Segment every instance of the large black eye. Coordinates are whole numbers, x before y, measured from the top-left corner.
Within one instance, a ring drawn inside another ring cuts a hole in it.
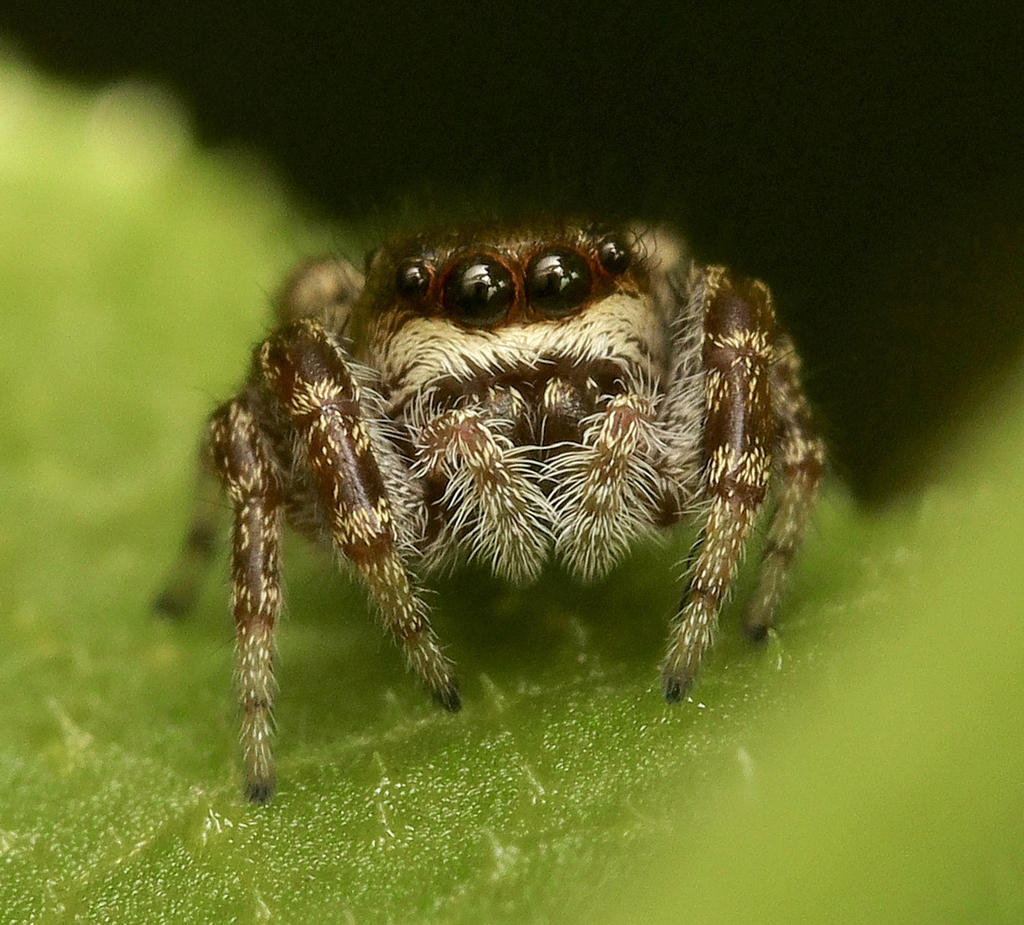
[[[631,261],[631,254],[629,246],[621,236],[613,234],[602,239],[598,246],[598,259],[606,271],[613,275],[619,275],[627,269]]]
[[[403,298],[410,299],[424,295],[429,290],[432,274],[432,270],[428,263],[420,259],[408,259],[399,264],[396,274],[395,284],[398,294]]]
[[[506,315],[515,298],[515,289],[512,277],[508,269],[494,258],[480,255],[464,258],[453,267],[445,283],[443,300],[446,308],[453,317],[466,324],[474,326],[486,326],[495,323]]]
[[[583,255],[569,248],[556,247],[537,255],[530,261],[526,273],[526,292],[528,301],[534,309],[550,317],[563,317],[575,312],[589,297],[591,289],[591,275],[588,264]]]

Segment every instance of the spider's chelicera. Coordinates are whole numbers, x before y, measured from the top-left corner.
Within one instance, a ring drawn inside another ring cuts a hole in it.
[[[813,430],[792,343],[777,325],[766,286],[693,261],[681,241],[663,230],[554,223],[547,226],[422,235],[382,246],[368,258],[365,278],[345,261],[327,257],[306,263],[288,280],[276,304],[280,327],[256,349],[244,388],[214,412],[206,433],[202,487],[224,491],[234,510],[231,568],[247,797],[262,802],[274,791],[271,733],[273,631],[281,606],[279,544],[285,522],[337,550],[358,574],[415,675],[447,710],[458,710],[460,697],[452,666],[431,628],[418,576],[468,560],[483,562],[506,580],[529,582],[551,556],[582,580],[605,574],[638,541],[685,518],[701,524],[662,665],[663,694],[671,702],[683,697],[708,646],[756,516],[774,479],[779,489],[755,590],[744,616],[747,634],[762,639],[772,622],[792,557],[800,542],[823,467],[823,446]],[[157,608],[169,614],[189,610],[216,534],[209,504],[198,503],[185,546]]]

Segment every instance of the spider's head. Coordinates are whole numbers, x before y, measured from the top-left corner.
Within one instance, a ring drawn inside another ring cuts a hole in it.
[[[438,376],[468,377],[564,357],[576,361],[629,354],[638,341],[658,340],[662,320],[651,296],[651,270],[661,265],[664,255],[651,259],[660,236],[626,227],[562,222],[519,228],[494,227],[423,235],[394,241],[372,253],[368,259],[366,285],[355,311],[353,330],[357,355],[380,371],[385,382],[400,390],[420,388]]]

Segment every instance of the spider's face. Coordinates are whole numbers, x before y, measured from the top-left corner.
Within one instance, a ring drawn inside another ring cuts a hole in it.
[[[596,231],[573,226],[527,231],[495,231],[457,235],[422,236],[392,244],[370,256],[367,289],[372,296],[371,312],[396,316],[438,318],[457,328],[496,330],[511,326],[572,319],[616,291],[638,296],[646,287],[648,272],[633,233],[604,229]]]
[[[556,358],[574,362],[621,357],[628,364],[637,352],[658,355],[664,327],[652,301],[648,247],[634,230],[566,225],[550,228],[483,231],[457,235],[421,236],[390,244],[369,256],[365,290],[355,311],[356,354],[379,371],[389,391],[408,394],[441,377],[477,378],[482,374],[532,367]]]

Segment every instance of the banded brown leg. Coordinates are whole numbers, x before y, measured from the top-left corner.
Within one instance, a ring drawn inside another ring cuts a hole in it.
[[[769,290],[759,281],[732,281],[722,267],[709,267],[698,284],[704,287],[702,358],[705,371],[704,481],[710,507],[695,549],[689,583],[670,634],[668,650],[662,665],[663,694],[670,703],[680,700],[691,685],[702,658],[714,639],[719,612],[742,556],[754,519],[764,500],[771,472],[771,451],[775,434],[770,375],[774,359],[774,317]]]
[[[777,341],[777,361],[772,368],[773,403],[780,428],[779,448],[783,482],[778,502],[762,554],[757,585],[744,613],[744,631],[751,639],[763,640],[772,625],[785,585],[791,563],[803,537],[824,468],[824,444],[815,431],[807,401],[800,383],[798,358],[788,337],[782,336]]]
[[[209,445],[205,433],[201,446],[201,458],[197,466],[197,478],[188,528],[182,545],[166,577],[161,591],[153,603],[153,609],[162,616],[176,618],[183,616],[194,609],[204,576],[218,548],[223,518],[223,497],[221,487],[209,464]]]
[[[442,653],[428,619],[426,605],[412,581],[397,544],[391,502],[374,452],[371,425],[363,416],[359,390],[338,341],[314,320],[301,320],[283,328],[263,345],[258,356],[259,373],[265,386],[289,418],[300,439],[305,459],[328,517],[334,546],[351,561],[366,585],[386,627],[397,640],[409,665],[439,703],[452,712],[460,709],[461,700],[450,660]]]
[[[232,603],[237,635],[238,685],[243,715],[241,735],[245,767],[245,794],[251,802],[265,802],[272,794],[276,782],[271,747],[272,726],[274,629],[281,606],[279,551],[281,526],[281,483],[272,454],[250,411],[239,398],[215,411],[208,430],[214,464],[234,509],[231,557]]]

